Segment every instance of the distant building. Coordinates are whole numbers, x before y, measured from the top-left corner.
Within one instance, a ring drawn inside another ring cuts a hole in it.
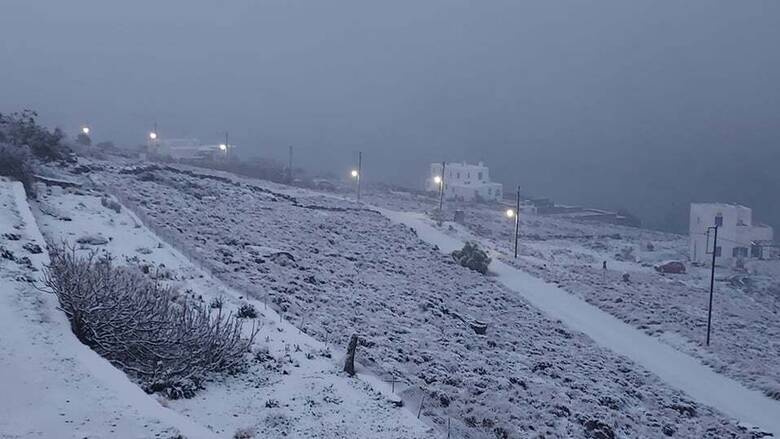
[[[201,160],[205,159],[214,160],[226,159],[229,153],[228,148],[232,149],[236,146],[221,144],[207,145],[201,144],[198,139],[177,138],[170,138],[166,139],[159,139],[150,144],[150,153],[157,156],[168,157],[174,160]]]
[[[752,216],[752,209],[741,205],[728,203],[693,203],[690,208],[689,243],[690,258],[692,262],[706,264],[711,262],[713,250],[717,258],[716,263],[730,263],[739,258],[764,258],[769,256],[765,249],[773,245],[773,228],[767,225],[754,222]],[[707,236],[708,228],[718,225],[718,246],[712,249],[712,236]]]
[[[426,191],[437,192],[441,189],[436,178],[443,178],[444,197],[449,200],[455,199],[466,201],[482,200],[487,201],[500,201],[503,197],[503,184],[491,182],[488,168],[481,162],[476,165],[464,163],[446,163],[444,171],[446,175],[442,175],[442,163],[433,163],[430,167],[430,175],[426,182]]]

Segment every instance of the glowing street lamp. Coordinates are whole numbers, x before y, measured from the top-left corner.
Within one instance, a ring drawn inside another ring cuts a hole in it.
[[[508,208],[505,212],[506,217],[510,219],[514,219],[515,226],[514,231],[514,258],[517,258],[518,252],[519,223],[520,197],[520,188],[519,185],[517,189],[516,208],[514,209]]]
[[[90,128],[86,126],[83,126],[81,130],[84,135],[89,135],[90,131]]]
[[[158,136],[156,132],[154,131],[153,131],[149,133],[149,139],[153,141],[157,140]]]
[[[359,178],[359,174],[358,170],[354,169],[351,172],[351,176],[354,178],[358,179]]]
[[[226,151],[227,149],[227,145],[223,143],[224,144],[219,144],[219,149],[222,151]]]
[[[443,206],[444,186],[444,179],[446,164],[443,160],[442,165],[442,172],[440,176],[436,175],[433,180],[435,184],[439,185],[439,193],[440,197],[439,208],[439,214],[441,219]]]

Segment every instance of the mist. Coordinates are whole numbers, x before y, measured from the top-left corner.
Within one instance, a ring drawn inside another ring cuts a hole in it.
[[[216,142],[227,129],[242,154],[285,159],[289,145],[295,146],[295,164],[316,172],[342,173],[352,165],[356,151],[363,151],[366,180],[420,187],[430,161],[484,161],[509,193],[519,184],[525,192],[560,202],[632,211],[650,227],[674,231],[686,230],[690,201],[736,201],[752,207],[757,218],[780,228],[780,205],[776,204],[780,155],[780,50],[779,4],[771,1],[740,2],[710,1],[669,2],[363,1],[303,2],[299,1],[167,2],[32,1],[4,0],[0,23],[0,113],[29,108],[38,110],[44,122],[72,133],[88,122],[96,139],[138,145],[155,122],[163,137],[193,137]]]

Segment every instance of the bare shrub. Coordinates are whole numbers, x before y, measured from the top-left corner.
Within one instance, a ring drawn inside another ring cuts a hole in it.
[[[137,378],[147,392],[161,392],[171,398],[191,397],[200,387],[207,374],[221,372],[234,373],[245,367],[247,353],[257,331],[253,325],[248,339],[242,336],[242,321],[231,314],[223,315],[220,307],[214,314],[208,306],[199,302],[174,301],[176,294],[173,288],[154,282],[135,269],[114,266],[110,257],[79,256],[74,248],[63,245],[51,250],[51,261],[44,274],[45,286],[57,296],[61,308],[69,319],[73,332],[79,340],[128,374]]]

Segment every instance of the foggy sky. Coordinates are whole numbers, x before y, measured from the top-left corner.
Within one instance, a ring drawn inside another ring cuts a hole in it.
[[[155,120],[163,137],[194,137],[216,143],[227,129],[242,151],[285,159],[288,145],[295,145],[296,165],[344,173],[351,165],[356,150],[364,151],[365,179],[419,186],[429,161],[485,161],[508,192],[519,183],[525,191],[567,203],[631,210],[653,227],[685,229],[689,201],[737,201],[754,207],[755,215],[780,228],[780,207],[776,193],[780,187],[780,5],[775,1],[464,1],[452,0],[338,1],[157,1],[3,0],[0,10],[0,113],[27,108],[39,110],[44,122],[74,133],[83,122],[93,127],[94,139],[139,145]]]

